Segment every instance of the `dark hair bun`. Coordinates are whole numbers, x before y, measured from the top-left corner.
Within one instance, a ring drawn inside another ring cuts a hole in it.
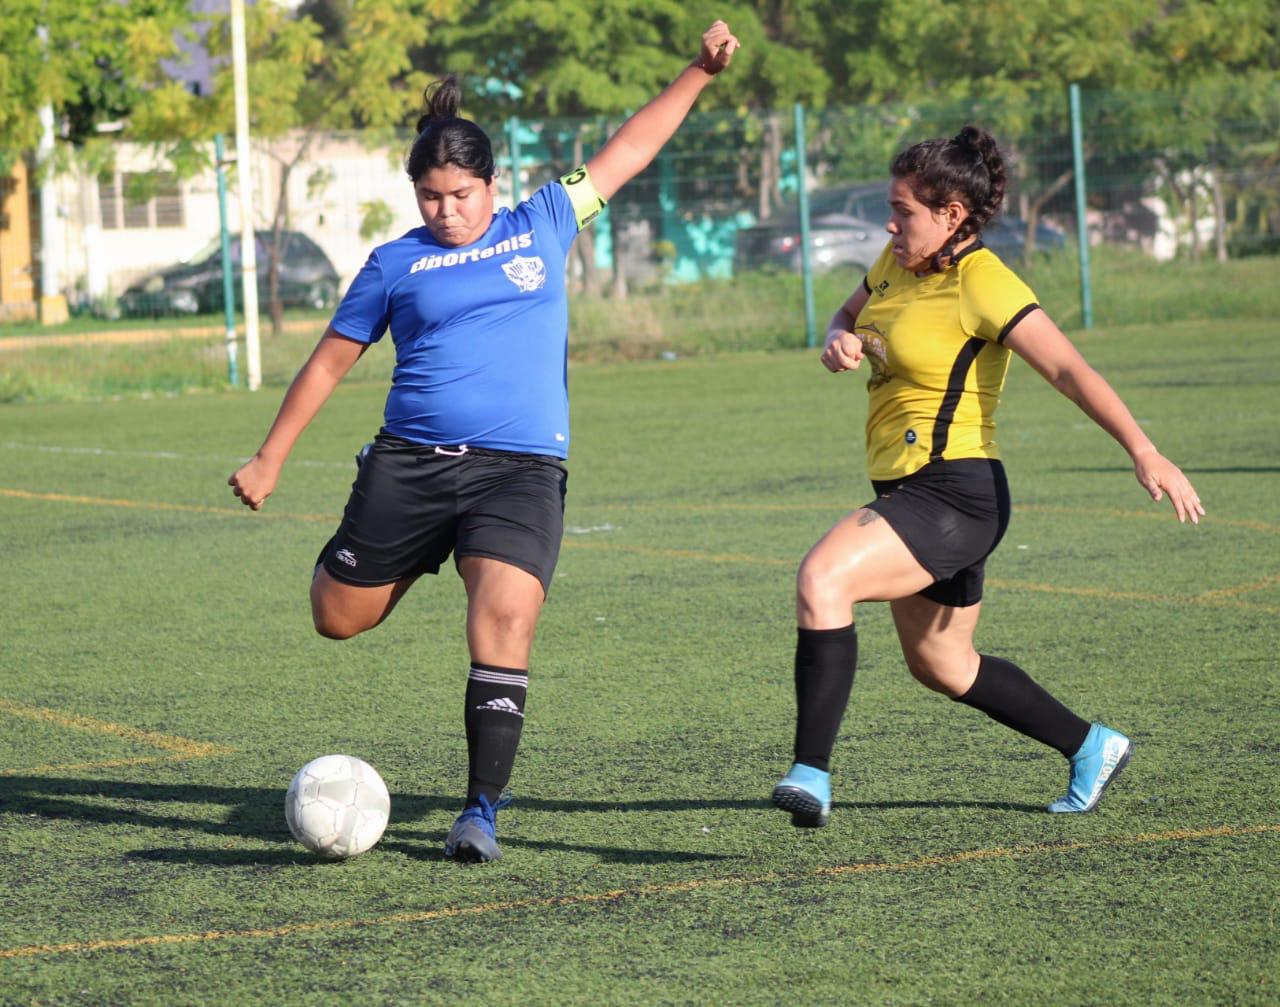
[[[423,101],[424,111],[417,121],[416,130],[419,134],[432,122],[458,118],[461,99],[461,92],[456,75],[449,75],[431,84],[424,90]]]

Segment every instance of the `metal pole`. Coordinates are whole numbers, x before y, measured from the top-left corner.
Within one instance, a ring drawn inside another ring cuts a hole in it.
[[[522,190],[520,169],[521,153],[519,134],[519,119],[515,116],[511,116],[507,123],[510,163],[512,200],[513,208],[522,201]]]
[[[1078,84],[1072,83],[1069,87],[1069,98],[1073,156],[1075,199],[1077,219],[1078,245],[1082,323],[1085,329],[1092,328],[1093,321],[1088,229],[1086,219],[1086,186],[1082,134],[1081,98]]]
[[[247,386],[251,392],[261,386],[256,244],[253,220],[251,159],[249,131],[247,65],[244,16],[245,10],[244,0],[230,0],[233,71],[235,100],[236,148],[237,174],[240,202],[241,261],[245,325]]]
[[[233,273],[227,207],[227,192],[223,136],[219,132],[214,137],[215,148],[216,174],[220,221],[220,233],[225,325],[225,341],[228,365],[228,381],[233,387],[239,384],[234,302]]]
[[[671,281],[675,275],[678,257],[678,226],[675,170],[671,155],[665,152],[659,152],[657,159],[659,182],[658,200],[661,216],[659,239],[662,246],[661,260],[664,268],[663,275],[664,281]]]
[[[47,101],[39,106],[38,114],[41,127],[41,135],[38,143],[35,179],[39,188],[40,226],[40,268],[39,319],[43,325],[59,324],[68,320],[69,315],[66,299],[61,292],[60,272],[64,250],[61,240],[54,172],[55,133],[53,107]],[[48,50],[48,28],[41,24],[37,29],[37,37],[43,54]]]
[[[804,303],[806,347],[816,346],[816,326],[810,240],[810,217],[807,187],[805,110],[802,104],[796,102],[794,109],[795,148],[797,172],[797,185],[799,202],[802,279]]]

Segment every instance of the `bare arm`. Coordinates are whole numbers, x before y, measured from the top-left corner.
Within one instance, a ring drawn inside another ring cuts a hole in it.
[[[860,284],[841,307],[836,311],[828,325],[824,348],[820,361],[833,373],[857,368],[863,358],[862,341],[853,331],[857,317],[870,296],[864,284]]]
[[[607,201],[628,181],[645,168],[679,127],[699,95],[715,75],[727,66],[739,43],[723,21],[717,21],[703,34],[701,53],[666,89],[627,120],[610,138],[603,148],[589,160],[587,167],[596,191]]]
[[[288,389],[266,438],[254,457],[229,477],[228,484],[245,505],[257,511],[273,491],[284,463],[297,440],[335,388],[369,346],[346,338],[329,327]]]
[[[1187,520],[1197,523],[1205,511],[1193,486],[1177,466],[1162,456],[1138,424],[1123,401],[1106,380],[1091,367],[1042,309],[1027,316],[1006,337],[1005,343],[1111,436],[1128,452],[1134,464],[1136,478],[1156,502],[1167,494],[1180,522]]]

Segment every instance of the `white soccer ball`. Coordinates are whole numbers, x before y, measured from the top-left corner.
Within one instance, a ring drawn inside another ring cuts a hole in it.
[[[292,835],[308,849],[330,859],[341,859],[357,855],[371,848],[378,842],[389,820],[390,798],[385,784],[378,773],[367,763],[356,757],[335,754],[318,757],[304,765],[293,778],[285,798],[285,818]]]

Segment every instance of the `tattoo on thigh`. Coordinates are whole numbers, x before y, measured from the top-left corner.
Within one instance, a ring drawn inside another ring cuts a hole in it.
[[[857,520],[857,526],[863,526],[868,525],[878,520],[881,520],[881,515],[876,511],[868,509],[864,509]]]

